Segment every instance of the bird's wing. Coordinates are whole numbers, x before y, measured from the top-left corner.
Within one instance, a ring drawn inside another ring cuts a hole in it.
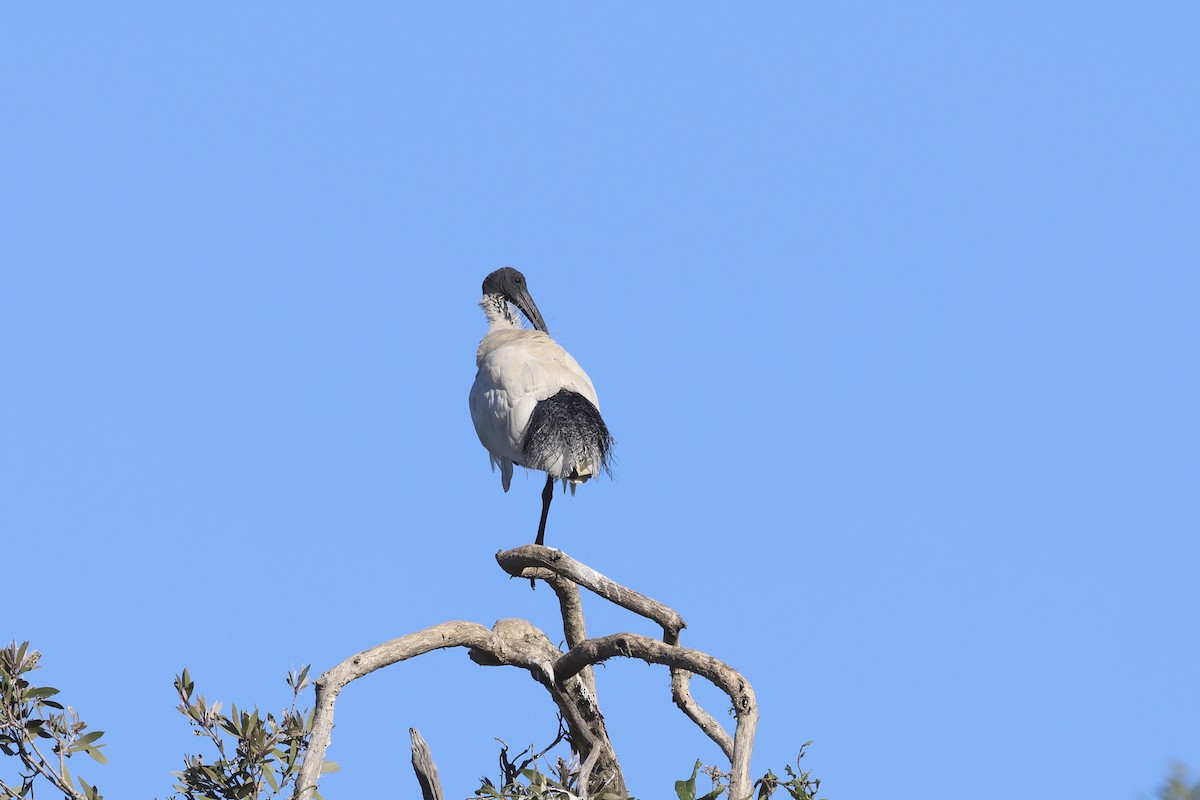
[[[536,395],[538,400],[552,396],[564,388],[582,395],[599,409],[599,404],[594,387],[588,375],[573,357],[547,334],[536,331],[520,331],[528,335],[502,349],[511,352],[506,357],[523,362],[521,377],[526,389]]]
[[[512,448],[509,433],[509,421],[512,411],[509,394],[494,382],[492,372],[481,367],[470,392],[469,400],[472,418],[478,437],[488,452],[493,471],[500,466],[503,490],[507,492],[511,483],[514,462],[519,455],[519,450]]]
[[[472,416],[478,436],[493,458],[510,477],[512,462],[520,463],[525,430],[537,403],[565,389],[581,394],[599,408],[595,390],[588,376],[574,359],[545,333],[526,330],[505,330],[490,333],[481,343],[477,356],[479,370],[470,396]]]

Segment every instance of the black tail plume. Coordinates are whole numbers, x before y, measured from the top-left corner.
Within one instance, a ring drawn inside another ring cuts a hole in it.
[[[553,477],[584,481],[599,472],[611,473],[611,451],[613,439],[597,408],[586,397],[564,388],[551,397],[539,402],[532,413],[522,444],[524,466],[545,471]]]

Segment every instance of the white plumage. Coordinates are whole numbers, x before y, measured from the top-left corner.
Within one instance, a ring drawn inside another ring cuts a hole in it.
[[[499,465],[504,491],[509,490],[514,463],[543,471],[557,478],[568,479],[573,471],[579,477],[575,482],[581,482],[599,470],[599,465],[587,461],[565,464],[562,454],[545,463],[523,463],[522,443],[531,416],[537,403],[553,396],[564,388],[586,397],[599,411],[599,402],[591,380],[571,355],[542,331],[508,327],[502,322],[492,325],[479,346],[476,355],[478,371],[470,396],[472,418],[481,441],[488,451],[493,466]]]
[[[478,371],[469,397],[472,418],[478,437],[488,452],[493,469],[499,465],[504,491],[509,491],[514,465],[547,472],[537,543],[542,543],[554,480],[561,480],[573,489],[606,468],[612,439],[599,413],[599,402],[592,382],[577,362],[549,336],[542,318],[528,291],[523,275],[513,268],[504,268],[490,274],[484,282],[481,305],[488,320],[488,330],[476,352]],[[523,328],[514,305],[530,320],[536,330]]]

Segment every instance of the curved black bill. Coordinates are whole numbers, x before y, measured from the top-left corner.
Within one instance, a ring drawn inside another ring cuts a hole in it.
[[[510,290],[509,298],[522,312],[536,329],[543,332],[548,332],[547,327],[533,299],[523,285]]]

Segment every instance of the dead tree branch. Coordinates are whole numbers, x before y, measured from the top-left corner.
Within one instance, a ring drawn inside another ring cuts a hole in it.
[[[559,681],[554,678],[553,663],[563,655],[545,634],[524,619],[499,620],[491,631],[476,623],[458,621],[443,623],[387,642],[350,657],[325,673],[314,682],[316,697],[310,746],[293,793],[294,800],[309,800],[315,791],[332,730],[336,698],[349,683],[378,669],[439,649],[454,647],[467,647],[472,660],[483,666],[516,666],[528,670],[534,678],[547,687],[567,722],[573,747],[585,761],[590,760],[604,780],[625,790],[618,763],[591,690],[573,673],[571,678]]]
[[[547,574],[543,579],[550,584],[559,600],[560,612],[563,620],[564,636],[568,650],[587,639],[586,626],[578,584],[550,570],[544,570]],[[596,682],[593,668],[588,667],[579,674],[593,697],[596,697]]]
[[[527,574],[525,570],[532,567],[542,567],[566,578],[615,604],[657,623],[677,637],[680,630],[686,627],[686,623],[674,609],[613,581],[600,573],[553,548],[530,544],[497,553],[496,558],[501,567],[509,574],[515,577],[543,577],[535,572]]]
[[[737,800],[750,797],[751,787],[749,769],[758,716],[756,699],[752,687],[736,670],[708,654],[631,633],[623,633],[587,640],[563,655],[553,667],[559,680],[565,680],[584,668],[617,656],[632,658],[685,670],[705,677],[730,697],[737,722],[733,743],[733,756],[731,760],[731,797]]]
[[[671,670],[673,700],[724,752],[731,762],[730,793],[733,800],[748,800],[752,792],[749,771],[758,713],[753,689],[737,671],[714,657],[679,645],[679,633],[687,624],[674,609],[615,582],[557,550],[536,545],[527,545],[496,554],[499,565],[513,577],[539,578],[550,584],[558,597],[568,652],[562,653],[544,633],[523,619],[500,619],[491,630],[474,622],[445,622],[363,651],[335,666],[315,681],[316,700],[310,745],[292,799],[309,800],[315,791],[332,730],[335,698],[351,682],[378,669],[439,649],[465,646],[472,660],[483,666],[514,666],[523,668],[549,691],[565,722],[572,748],[582,760],[578,784],[583,800],[606,790],[627,797],[623,776],[597,704],[594,664],[619,656],[665,665]],[[662,626],[663,641],[627,632],[588,640],[579,586]],[[706,678],[730,697],[737,722],[733,737],[690,696],[689,682],[693,673]],[[442,797],[436,770],[427,746],[416,730],[411,728],[413,759],[425,800]]]
[[[690,691],[690,681],[692,674],[686,670],[671,666],[670,671],[673,702],[717,745],[732,763],[734,756],[734,740],[718,721],[695,701]]]
[[[497,561],[506,572],[514,577],[541,578],[551,583],[559,597],[563,613],[565,633],[569,648],[586,638],[581,632],[574,641],[567,625],[577,625],[580,632],[584,630],[582,610],[576,588],[574,603],[569,609],[560,587],[565,579],[571,585],[577,584],[622,607],[659,624],[663,629],[663,641],[670,645],[678,645],[680,632],[687,624],[674,609],[626,587],[555,549],[537,545],[525,545],[496,554]],[[732,763],[734,756],[734,740],[720,723],[695,701],[690,691],[690,675],[686,670],[671,667],[672,701],[717,745]],[[584,678],[594,691],[594,675],[589,674]]]
[[[416,728],[409,728],[412,749],[412,762],[422,793],[422,800],[445,800],[436,765],[433,760],[430,748]]]
[[[326,672],[314,682],[316,694],[310,743],[293,795],[294,800],[309,800],[316,789],[333,726],[335,701],[342,689],[351,682],[378,669],[439,649],[460,646],[496,649],[491,632],[480,624],[467,622],[447,622],[387,642],[352,656]]]

